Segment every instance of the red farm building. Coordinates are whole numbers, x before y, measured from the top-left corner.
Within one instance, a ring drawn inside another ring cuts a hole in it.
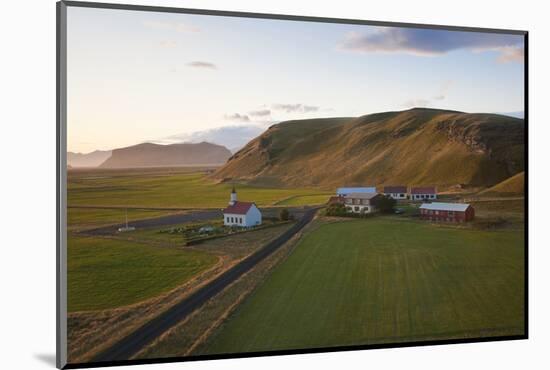
[[[449,203],[435,202],[433,203],[425,203],[420,206],[420,218],[423,220],[439,222],[467,222],[473,220],[475,216],[474,208],[470,205],[465,203]]]

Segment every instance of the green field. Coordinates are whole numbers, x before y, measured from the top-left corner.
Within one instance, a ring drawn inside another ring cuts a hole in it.
[[[400,221],[382,218],[323,224],[318,229],[304,237],[293,253],[247,301],[242,304],[211,340],[206,349],[206,353],[223,353],[362,344],[387,343],[422,340],[522,334],[524,311],[524,244],[522,231],[478,231],[434,226],[413,221]]]
[[[210,254],[196,251],[166,248],[157,248],[141,244],[125,241],[95,238],[70,236],[68,242],[68,311],[97,310],[117,307],[136,303],[172,289],[215,264],[218,258]]]
[[[299,206],[308,205],[312,205],[325,204],[329,198],[333,194],[317,194],[313,195],[305,195],[293,196],[282,200],[277,202],[276,205]]]
[[[124,208],[119,209],[106,209],[84,208],[67,208],[67,220],[69,228],[87,228],[98,227],[104,225],[125,223],[126,211]],[[131,221],[159,217],[177,213],[176,211],[135,210],[133,209],[128,209],[127,212],[128,220]]]
[[[161,175],[152,175],[148,173],[133,173],[129,175],[109,175],[97,176],[69,175],[68,184],[68,202],[69,206],[83,205],[106,206],[118,206],[122,207],[131,206],[183,208],[218,208],[226,206],[233,185],[228,183],[218,183],[211,180],[203,173],[180,173]],[[278,201],[294,196],[327,194],[323,191],[308,189],[280,189],[236,184],[239,199],[245,201],[253,201],[260,206],[272,205]]]

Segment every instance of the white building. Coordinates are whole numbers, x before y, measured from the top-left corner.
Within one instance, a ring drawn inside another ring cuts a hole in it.
[[[233,226],[248,227],[257,226],[262,224],[262,217],[261,213],[254,202],[245,202],[237,201],[237,195],[234,187],[231,193],[229,205],[223,210],[224,222],[224,226]]]
[[[337,195],[340,196],[344,196],[349,194],[358,193],[376,193],[376,187],[342,187],[337,189]]]
[[[385,186],[383,191],[385,195],[397,200],[402,200],[407,199],[407,186]]]
[[[344,196],[344,204],[348,212],[359,213],[372,213],[377,211],[376,205],[376,201],[381,195],[377,193],[351,193]]]
[[[410,194],[410,199],[413,200],[433,200],[437,199],[437,191],[435,187],[411,187]]]

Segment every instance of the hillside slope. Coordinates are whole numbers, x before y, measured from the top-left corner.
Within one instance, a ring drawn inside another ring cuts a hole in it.
[[[224,146],[203,142],[197,144],[185,143],[181,144],[163,145],[148,143],[139,144],[137,145],[113,150],[111,157],[101,164],[100,168],[120,168],[143,167],[168,166],[178,166],[221,165],[231,156],[231,152]]]
[[[524,172],[521,172],[501,182],[494,186],[483,191],[478,194],[483,195],[493,195],[497,196],[508,195],[513,195],[524,194],[524,183],[525,179]]]
[[[415,108],[407,111],[372,114],[356,118],[337,118],[304,120],[283,122],[273,126],[232,156],[227,163],[213,174],[214,178],[224,181],[233,180],[281,186],[315,186],[329,189],[344,185],[377,184],[405,184],[410,185],[431,184],[445,187],[460,184],[491,186],[524,170],[524,120],[506,116],[491,114],[473,114],[433,109]]]

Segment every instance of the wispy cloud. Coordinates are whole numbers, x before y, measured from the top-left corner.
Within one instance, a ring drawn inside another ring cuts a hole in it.
[[[200,32],[199,28],[193,25],[179,22],[157,21],[148,20],[143,22],[144,26],[145,26],[151,29],[160,30],[164,30],[173,31],[181,33],[195,33]]]
[[[438,100],[442,100],[446,99],[449,90],[453,84],[454,82],[451,80],[447,80],[449,81],[446,81],[442,84],[438,93],[433,98],[433,99]]]
[[[197,131],[188,133],[184,133],[173,135],[162,139],[151,141],[160,144],[169,144],[186,142],[191,143],[208,142],[223,145],[232,151],[235,152],[251,140],[261,134],[265,129],[264,125],[252,124],[247,125],[239,125],[218,127],[201,131]]]
[[[270,115],[271,113],[272,112],[268,109],[260,109],[262,110],[251,111],[247,113],[251,116],[258,117],[265,117]]]
[[[403,105],[401,106],[410,108],[413,107],[427,107],[433,105],[431,100],[440,101],[446,99],[449,91],[454,83],[455,82],[451,80],[447,80],[442,83],[441,84],[438,91],[431,99],[425,98],[416,98],[410,99],[401,104]]]
[[[513,62],[518,62],[523,63],[524,61],[524,47],[508,47],[501,50],[501,54],[497,60],[502,63]]]
[[[368,33],[360,33],[354,32],[347,34],[339,46],[344,50],[365,53],[400,53],[421,56],[434,56],[443,55],[449,52],[459,50],[469,50],[474,52],[497,51],[502,55],[497,59],[501,62],[523,62],[522,53],[523,36],[491,33],[469,32],[407,28],[388,28],[384,27]]]
[[[193,61],[191,62],[186,64],[187,66],[195,68],[216,69],[217,69],[217,66],[214,64],[209,62],[201,61]]]
[[[229,114],[224,115],[224,119],[227,120],[241,122],[249,122],[250,120],[249,116],[244,114],[243,114],[236,113],[227,115]]]
[[[160,46],[164,48],[173,48],[177,46],[177,43],[174,41],[168,40],[164,40],[159,43]]]
[[[315,112],[319,111],[320,107],[316,106],[305,105],[297,103],[298,104],[274,104],[272,105],[272,109],[286,112],[287,113],[304,113]]]
[[[417,107],[426,107],[430,105],[430,100],[426,99],[418,98],[420,99],[412,99],[407,101],[402,104],[403,106],[408,108]]]

